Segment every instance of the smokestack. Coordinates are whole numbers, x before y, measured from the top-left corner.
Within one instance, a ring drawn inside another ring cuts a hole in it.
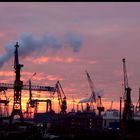
[[[36,38],[32,33],[28,32],[24,32],[23,34],[22,32],[18,39],[19,45],[21,46],[19,50],[19,55],[24,56],[30,55],[33,52],[44,49],[50,48],[54,50],[58,50],[62,48],[63,44],[62,41],[53,35],[49,33],[46,33],[39,38]],[[64,39],[66,39],[66,41],[64,41],[68,44],[67,46],[71,48],[72,48],[73,52],[79,52],[80,49],[82,45],[82,39],[78,36],[71,33],[64,35]],[[13,47],[16,41],[14,41],[5,46],[5,53],[1,55],[0,56],[0,67],[2,67],[4,63],[10,59],[13,55],[14,51],[14,47]]]

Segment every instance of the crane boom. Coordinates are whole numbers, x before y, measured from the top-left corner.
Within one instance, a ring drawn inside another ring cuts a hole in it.
[[[125,59],[124,58],[122,59],[123,63],[123,67],[124,79],[124,89],[128,88],[129,87],[128,82],[127,72],[126,68]]]
[[[96,97],[94,89],[93,83],[88,72],[86,70],[86,76],[87,74],[88,81],[91,91],[92,92],[90,97],[91,101],[92,103],[94,99],[94,102],[96,102]]]
[[[55,87],[46,86],[32,85],[31,88],[31,90],[38,91],[47,91],[54,92],[55,91]],[[14,84],[6,83],[0,83],[0,91],[11,89],[14,89]],[[23,85],[22,88],[22,90],[29,90],[30,86],[31,85]]]

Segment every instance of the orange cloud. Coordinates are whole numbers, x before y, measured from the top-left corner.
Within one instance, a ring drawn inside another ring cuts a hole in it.
[[[36,58],[36,59],[32,61],[35,63],[41,64],[44,63],[48,63],[50,58],[48,57],[42,57],[38,58]]]
[[[0,71],[0,76],[6,76],[4,77],[14,76],[16,74],[14,72],[8,71]]]
[[[50,62],[54,62],[69,63],[75,63],[73,62],[82,63],[93,64],[97,63],[97,61],[84,59],[81,59],[69,57],[64,58],[66,57],[40,57],[38,58],[28,58],[27,61],[31,61],[36,64],[41,64]]]
[[[51,81],[63,80],[64,79],[58,76],[50,75],[49,76],[48,74],[47,79]]]

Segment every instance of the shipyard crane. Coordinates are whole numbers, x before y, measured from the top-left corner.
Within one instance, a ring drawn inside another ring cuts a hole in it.
[[[33,102],[31,90],[34,91],[47,91],[51,93],[53,93],[55,91],[55,87],[47,86],[33,85],[31,85],[31,81],[29,79],[29,84],[28,85],[26,84],[22,86],[22,90],[28,90],[29,92],[29,101],[31,102],[27,102],[26,110],[26,114],[28,111],[29,115],[31,112],[29,110],[29,105],[31,108],[35,108],[34,113],[37,113],[37,106],[39,101],[38,100],[34,100]],[[0,83],[0,90],[6,91],[6,90],[10,89],[14,89],[14,84],[8,83]],[[28,115],[27,113],[27,117],[29,117],[32,115],[28,116]]]
[[[29,111],[30,108],[34,108],[35,110],[34,109],[34,114],[37,113],[38,109],[38,106],[39,102],[46,102],[46,112],[48,112],[52,111],[52,103],[50,99],[44,100],[36,99],[32,99],[32,91],[33,87],[32,89],[33,86],[31,84],[31,80],[29,80],[29,99],[27,103],[26,110],[27,110],[26,113],[30,113],[31,115],[31,111]],[[52,87],[50,91],[54,93],[53,94],[54,96],[55,92],[57,92],[59,104],[59,106],[61,110],[60,114],[61,113],[62,114],[66,114],[67,105],[66,98],[65,94],[59,81],[57,81],[56,85],[53,89]],[[29,117],[28,115],[27,117]]]
[[[96,95],[94,90],[94,86],[89,74],[87,71],[85,71],[87,76],[88,81],[91,91],[90,101],[90,105],[88,104],[87,103],[88,107],[88,108],[92,106],[93,102],[96,102]]]
[[[14,89],[14,100],[12,112],[10,117],[10,121],[12,124],[12,121],[15,115],[19,115],[22,122],[23,118],[22,110],[21,101],[21,94],[23,83],[24,82],[20,80],[20,73],[21,69],[23,66],[23,65],[19,63],[18,52],[18,47],[19,49],[18,41],[15,46],[15,50],[14,55],[15,53],[14,60],[14,64],[15,74]]]
[[[47,91],[51,93],[53,93],[55,91],[55,87],[47,86],[33,85],[31,85],[31,81],[29,81],[29,85],[23,85],[22,90],[28,90],[29,92],[29,100],[26,105],[26,112],[25,112],[27,115],[28,118],[30,113],[30,117],[31,115],[30,108],[34,108],[34,113],[37,113],[37,108],[39,101],[40,100],[34,100],[33,102],[31,90],[34,91]],[[0,90],[3,90],[14,89],[14,84],[4,83],[0,83]],[[47,105],[47,110],[49,109]],[[47,102],[46,99],[45,102]]]
[[[124,87],[124,104],[123,117],[123,121],[128,121],[133,119],[133,112],[132,108],[133,106],[131,100],[131,88],[129,87],[127,73],[125,61],[124,57],[122,60],[123,64],[123,68],[124,80],[124,85],[123,83]]]
[[[31,88],[31,82],[32,78],[37,74],[35,72],[25,84],[26,86],[26,83],[29,83],[29,98],[26,104],[26,110],[25,114],[26,112],[26,117],[29,118],[31,118],[31,116],[33,112],[32,113],[31,109],[34,108],[34,113],[37,113],[37,103],[35,102],[33,102],[32,97],[32,88],[31,90],[32,86]]]
[[[61,109],[60,113],[62,114],[66,114],[67,105],[66,96],[59,81],[59,79],[56,84],[54,93],[53,93],[54,95],[56,91],[57,94],[59,103],[60,110]]]
[[[93,104],[93,100],[96,104],[96,99],[97,101],[97,108],[100,116],[101,114],[101,112],[104,111],[104,108],[102,104],[101,97],[102,96],[98,96],[97,100],[96,97],[96,95],[94,90],[94,86],[92,81],[88,72],[86,70],[86,73],[88,80],[89,85],[92,93],[91,92],[90,101],[90,106],[88,103],[87,106],[88,111],[90,109],[92,104]]]
[[[19,115],[21,121],[23,121],[22,107],[21,104],[21,91],[24,90],[29,90],[29,85],[23,85],[23,81],[20,80],[20,75],[21,77],[20,73],[21,69],[23,66],[23,65],[19,63],[18,52],[18,47],[19,49],[18,41],[15,46],[14,57],[14,63],[15,75],[15,79],[14,84],[2,83],[0,83],[0,90],[14,89],[14,100],[12,112],[10,118],[10,122],[11,124],[15,115]],[[55,87],[45,86],[32,86],[32,90],[39,91],[47,91],[54,92]]]
[[[29,99],[26,106],[27,119],[28,117],[31,118],[31,113],[32,115],[31,109],[34,108],[34,113],[33,111],[34,114],[37,113],[38,109],[39,102],[45,102],[46,104],[46,112],[48,112],[52,111],[52,104],[50,99],[45,100],[41,99],[43,100],[39,99],[33,99],[32,96],[32,91],[31,78],[29,81]]]

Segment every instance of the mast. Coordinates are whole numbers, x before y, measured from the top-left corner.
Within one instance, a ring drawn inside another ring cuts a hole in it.
[[[15,77],[14,86],[14,100],[13,107],[11,115],[10,122],[12,123],[13,120],[15,115],[19,115],[21,122],[23,119],[22,111],[21,100],[21,90],[23,85],[23,81],[20,80],[20,78],[21,74],[20,76],[21,67],[23,67],[23,65],[21,64],[19,64],[18,51],[18,47],[19,49],[18,41],[15,46],[15,49],[14,56],[15,54],[14,61]]]
[[[125,121],[132,120],[133,118],[132,104],[131,99],[131,89],[128,84],[127,72],[126,68],[125,59],[122,59],[123,63],[123,67],[124,79],[124,104],[123,119]]]

